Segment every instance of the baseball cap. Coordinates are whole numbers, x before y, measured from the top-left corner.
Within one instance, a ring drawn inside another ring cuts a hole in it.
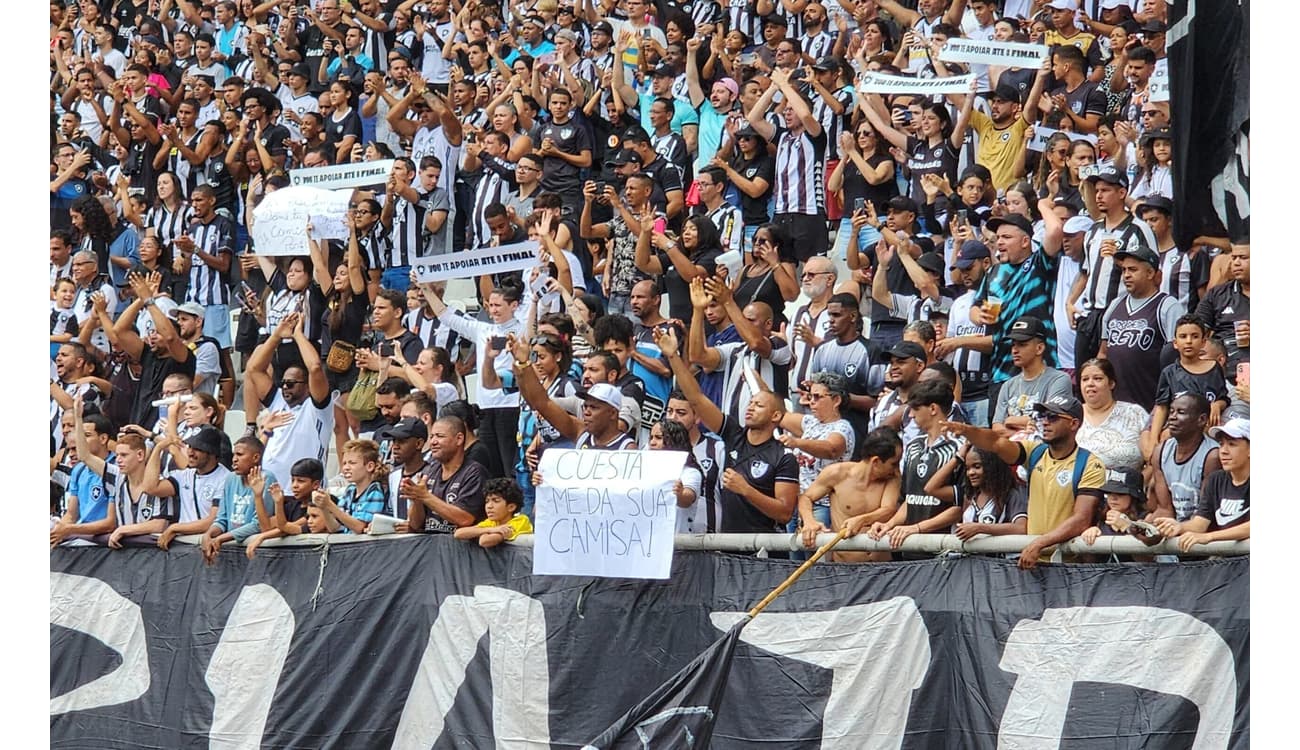
[[[1123,5],[1127,5],[1127,0],[1101,0],[1099,7],[1100,10],[1113,10]]]
[[[918,213],[917,204],[912,199],[905,196],[899,195],[890,199],[886,205],[888,210],[907,211],[914,213]]]
[[[1059,395],[1051,398],[1046,401],[1037,403],[1032,408],[1037,413],[1049,413],[1076,418],[1082,420],[1083,416],[1083,406],[1079,400],[1070,395]]]
[[[190,301],[179,305],[168,312],[168,317],[174,320],[178,315],[182,313],[201,318],[205,317],[205,308],[196,302]]]
[[[308,67],[304,64],[299,63],[292,66],[288,73],[289,76],[299,76],[310,80],[311,78]]]
[[[945,264],[943,258],[936,252],[925,252],[916,259],[918,265],[925,270],[942,276]]]
[[[766,142],[766,138],[759,132],[752,127],[752,125],[746,124],[736,131],[735,136],[737,139],[751,137],[758,139],[761,142]]]
[[[777,13],[773,13],[762,17],[762,25],[773,24],[783,26],[787,26],[789,21],[783,16]]]
[[[986,226],[990,231],[995,232],[1003,225],[1010,225],[1015,227],[1023,232],[1027,235],[1033,236],[1034,229],[1032,224],[1027,217],[1019,214],[1009,214],[1001,218],[994,218],[990,219],[986,222]]]
[[[595,400],[612,407],[617,410],[621,409],[623,396],[620,390],[608,383],[595,383],[588,389],[579,393],[580,397],[586,400]]]
[[[818,59],[812,66],[813,69],[819,71],[829,71],[838,70],[840,66],[840,61],[832,55],[827,55]]]
[[[1123,467],[1116,469],[1107,469],[1106,474],[1106,481],[1100,488],[1102,492],[1128,495],[1138,500],[1143,500],[1146,496],[1141,472],[1130,468]]]
[[[162,47],[164,44],[161,38],[155,35],[150,34],[142,37],[140,41],[145,44],[150,44],[156,47]]]
[[[1172,140],[1172,136],[1171,129],[1166,126],[1162,126],[1148,130],[1142,134],[1140,141],[1144,143],[1156,139]]]
[[[1173,211],[1173,204],[1171,200],[1163,195],[1155,194],[1150,194],[1139,201],[1135,207],[1135,214],[1141,216],[1144,211],[1149,208],[1162,211],[1168,215],[1172,215]]]
[[[1166,30],[1166,25],[1162,22],[1156,19],[1150,19],[1141,25],[1138,29],[1142,32],[1150,34],[1164,33]]]
[[[721,84],[728,90],[733,98],[739,95],[739,87],[736,81],[728,76],[717,80],[714,85]]]
[[[1016,319],[1012,325],[1007,335],[1011,339],[1015,341],[1027,341],[1034,338],[1047,339],[1047,331],[1042,321],[1037,317],[1026,315]]]
[[[1159,268],[1160,264],[1160,259],[1158,254],[1152,249],[1144,245],[1140,245],[1133,249],[1121,249],[1114,253],[1114,259],[1118,261],[1128,257],[1131,257],[1148,264],[1155,268]]]
[[[401,419],[387,428],[386,433],[387,437],[392,440],[403,440],[412,438],[427,439],[428,435],[427,428],[422,420],[411,417]]]
[[[1129,184],[1126,174],[1116,169],[1113,165],[1108,164],[1101,167],[1098,171],[1087,178],[1088,182],[1104,181],[1110,184],[1122,187],[1127,188]]]
[[[1084,215],[1078,215],[1072,217],[1065,222],[1063,230],[1064,234],[1076,234],[1088,231],[1095,224],[1090,218]]]
[[[1250,440],[1250,419],[1234,418],[1229,420],[1224,425],[1213,427],[1208,430],[1208,435],[1211,439],[1218,440],[1225,436],[1240,439]]]
[[[220,454],[222,432],[211,425],[203,425],[193,434],[184,440],[184,443],[195,450],[215,456]]]
[[[642,164],[642,159],[639,153],[627,148],[624,148],[617,152],[609,162],[616,166],[624,165],[631,163]]]
[[[605,33],[611,36],[613,35],[612,25],[607,21],[602,20],[593,25],[592,29],[592,33],[601,32]]]
[[[1010,102],[1016,102],[1020,101],[1019,91],[1014,86],[1004,83],[1000,83],[994,90],[990,99],[998,99]]]
[[[574,44],[578,43],[579,39],[578,35],[574,32],[568,29],[560,29],[554,33],[554,40],[558,40],[562,39]],[[572,8],[563,8],[559,11],[564,13],[566,9],[572,14]]]
[[[652,70],[652,76],[657,77],[677,77],[677,70],[673,65],[666,63],[662,63]]]
[[[899,341],[885,353],[892,359],[903,359],[914,358],[922,362],[926,362],[927,358],[925,350],[917,343],[910,341]]]
[[[1055,10],[1077,10],[1078,6],[1078,0],[1052,0],[1048,3],[1048,7]]]
[[[968,269],[975,264],[976,261],[991,257],[991,254],[987,246],[982,241],[972,239],[967,240],[963,243],[954,263],[953,268],[964,270]]]
[[[412,59],[413,55],[410,49],[404,45],[395,45],[391,51],[407,60],[409,63]],[[303,68],[305,71],[306,67],[304,64]]]

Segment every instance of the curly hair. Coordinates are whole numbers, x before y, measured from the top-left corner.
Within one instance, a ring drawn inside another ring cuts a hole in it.
[[[76,212],[82,216],[86,235],[93,239],[109,243],[113,240],[113,222],[98,199],[92,196],[82,196],[74,201],[70,208],[70,212]]]

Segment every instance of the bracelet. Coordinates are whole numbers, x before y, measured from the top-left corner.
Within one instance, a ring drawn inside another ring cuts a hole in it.
[[[524,359],[523,361],[519,360],[514,360],[514,366],[518,368],[527,368],[532,363]]]

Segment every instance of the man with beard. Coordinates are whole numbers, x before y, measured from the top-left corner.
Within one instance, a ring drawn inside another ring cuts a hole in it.
[[[1023,464],[1029,476],[1029,509],[1027,533],[1038,537],[1024,548],[1019,558],[1019,567],[1029,569],[1048,559],[1048,548],[1077,536],[1093,522],[1099,502],[1105,497],[1101,489],[1106,480],[1106,470],[1099,459],[1077,445],[1076,434],[1083,421],[1083,405],[1071,395],[1062,395],[1036,404],[1034,408],[1043,440],[1012,441],[991,430],[953,422],[944,422],[944,429],[968,440],[975,447],[990,451],[1009,464]]]
[[[828,337],[830,320],[827,311],[837,282],[837,273],[834,263],[826,256],[816,256],[808,260],[804,266],[801,279],[801,291],[809,298],[807,303],[799,307],[791,321],[792,336],[790,340],[796,365],[793,381],[802,384],[811,371],[812,351]]]
[[[885,377],[885,386],[890,390],[884,391],[871,415],[870,428],[889,427],[900,433],[905,449],[916,439],[922,436],[922,428],[911,418],[913,410],[910,405],[909,396],[927,362],[926,351],[921,345],[910,341],[902,341],[892,347],[887,353],[890,362]]]
[[[508,346],[513,358],[513,370],[520,395],[537,414],[548,422],[564,437],[573,441],[577,449],[635,450],[638,443],[623,430],[620,415],[623,404],[622,391],[608,382],[596,382],[578,394],[582,401],[581,418],[577,418],[567,411],[548,394],[532,366],[528,339],[523,337],[516,338],[513,334],[508,337]]]
[[[175,321],[183,344],[193,352],[196,358],[196,366],[192,390],[196,392],[202,391],[216,396],[218,382],[222,375],[220,346],[216,340],[203,334],[203,326],[205,311],[203,307],[193,302],[185,302],[169,312],[168,317]]]
[[[876,398],[870,394],[879,392],[883,379],[879,372],[873,372],[873,366],[881,362],[883,353],[875,342],[862,337],[859,327],[859,312],[857,301],[851,294],[839,293],[831,297],[827,305],[828,325],[828,337],[812,351],[811,372],[829,371],[844,376],[848,382],[849,396],[841,411],[843,417],[853,425],[855,434],[855,445],[860,446],[868,431],[869,416],[876,403]]]

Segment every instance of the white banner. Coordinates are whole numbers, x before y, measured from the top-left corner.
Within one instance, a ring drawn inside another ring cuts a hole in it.
[[[1171,82],[1168,73],[1168,69],[1167,65],[1157,65],[1149,80],[1148,89],[1148,101],[1153,102],[1165,102],[1170,100],[1170,86]]]
[[[631,578],[667,579],[670,574],[677,509],[674,487],[685,463],[686,453],[671,451],[624,451],[553,449],[543,452],[538,470],[542,478],[534,505],[536,519],[533,574]]]
[[[1086,134],[1069,131],[1063,131],[1039,125],[1034,125],[1034,136],[1027,145],[1028,151],[1043,152],[1047,142],[1055,133],[1063,132],[1070,137],[1071,141],[1078,140],[1084,140],[1090,142],[1095,146],[1097,142],[1097,137],[1093,134]]]
[[[394,165],[394,159],[290,170],[289,176],[292,186],[309,186],[329,189],[350,188],[385,183]]]
[[[449,253],[417,260],[413,265],[419,283],[463,278],[528,269],[538,264],[538,243],[534,240],[503,246]]]
[[[858,86],[858,91],[865,93],[894,94],[907,93],[932,94],[956,94],[969,93],[971,83],[974,78],[972,74],[942,78],[931,78],[923,79],[901,76],[894,76],[871,72],[866,74]]]
[[[1048,49],[1045,45],[1035,44],[991,41],[982,41],[959,38],[948,39],[940,53],[939,59],[944,62],[974,63],[1025,69],[1039,67],[1048,56]]]
[[[268,256],[307,255],[309,251],[306,245],[306,226],[309,220],[313,227],[313,236],[317,239],[344,239],[348,237],[348,229],[344,223],[352,190],[331,191],[312,187],[289,187],[270,192],[254,210],[252,233],[255,254]]]

